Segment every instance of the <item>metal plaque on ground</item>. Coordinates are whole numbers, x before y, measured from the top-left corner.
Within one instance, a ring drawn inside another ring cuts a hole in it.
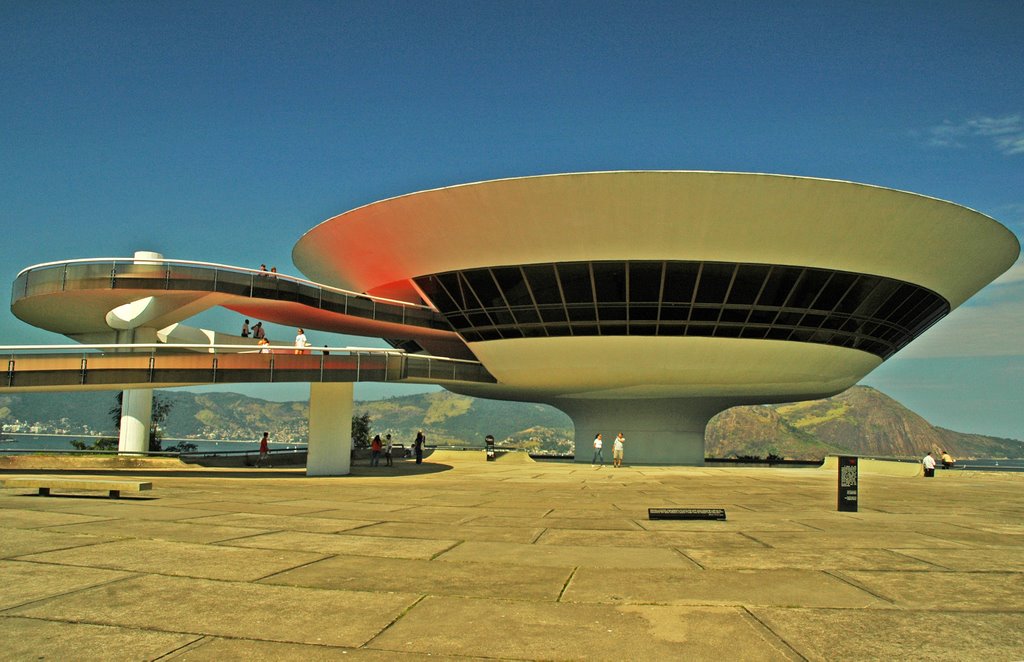
[[[670,508],[648,508],[649,519],[653,520],[658,519],[701,520],[726,520],[725,509]]]

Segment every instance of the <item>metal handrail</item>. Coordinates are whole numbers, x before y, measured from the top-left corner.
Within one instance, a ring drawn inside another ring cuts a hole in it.
[[[361,293],[318,283],[314,281],[277,272],[272,272],[218,263],[190,260],[140,257],[108,257],[106,258],[79,258],[41,263],[24,268],[17,274],[16,279],[34,270],[76,264],[90,264],[119,263],[143,266],[156,265],[172,265],[195,266],[248,274],[265,278],[286,280],[345,295],[383,303],[435,312],[430,306]]]
[[[125,344],[72,344],[50,345],[0,345],[0,353],[42,351],[51,351],[69,354],[87,353],[91,356],[98,355],[91,352],[83,352],[79,350],[150,350],[129,352],[119,351],[115,353],[120,356],[155,354],[155,350],[170,349],[178,349],[231,350],[219,352],[230,354],[261,354],[261,348],[255,345],[229,344],[159,343],[127,343]],[[365,354],[410,357],[427,362],[460,363],[471,365],[480,365],[479,361],[464,359],[423,355],[410,355],[403,349],[384,348],[311,346],[299,348],[291,344],[272,344],[267,346],[277,351],[284,350],[299,350],[309,355],[320,353],[356,355]],[[218,354],[212,350],[209,354]]]

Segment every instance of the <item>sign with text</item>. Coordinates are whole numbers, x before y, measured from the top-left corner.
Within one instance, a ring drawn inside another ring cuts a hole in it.
[[[857,512],[858,508],[858,457],[840,456],[838,460],[838,511]]]

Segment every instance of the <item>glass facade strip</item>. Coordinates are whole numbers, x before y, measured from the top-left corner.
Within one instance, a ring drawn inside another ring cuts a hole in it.
[[[506,338],[602,335],[695,336],[764,339],[822,344],[860,349],[886,359],[950,311],[948,302],[933,292],[912,284],[878,276],[785,265],[683,261],[606,261],[553,263],[483,268],[423,276],[414,279],[461,335],[469,342]]]

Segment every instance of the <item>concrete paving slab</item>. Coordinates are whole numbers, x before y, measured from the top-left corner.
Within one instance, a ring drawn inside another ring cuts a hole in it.
[[[111,540],[105,536],[78,535],[65,533],[57,533],[43,530],[33,529],[24,530],[18,529],[7,529],[0,527],[0,558],[9,558],[34,553],[94,544]]]
[[[567,566],[534,566],[472,562],[446,563],[438,561],[370,558],[354,556],[338,556],[281,573],[265,579],[262,583],[367,591],[390,591],[436,595],[487,597],[549,601],[557,600],[573,570]]]
[[[940,618],[933,612],[890,610],[885,611],[834,609],[778,609],[755,607],[750,612],[805,658],[814,661],[831,661],[926,660],[940,662],[961,662],[965,660],[1019,660],[1024,649],[1024,613],[945,613]]]
[[[197,643],[167,658],[180,662],[223,662],[228,659],[234,662],[263,662],[267,660],[300,660],[304,662],[322,662],[352,659],[367,662],[388,662],[395,659],[401,662],[420,662],[457,659],[461,662],[493,658],[474,658],[428,655],[331,646],[294,644],[242,639],[204,638]]]
[[[947,613],[951,611],[1013,611],[1024,612],[1024,574],[1001,572],[941,573],[927,573],[888,571],[845,571],[838,574],[882,597],[904,607],[919,609],[940,609]]]
[[[130,573],[90,568],[66,568],[14,561],[0,561],[0,609],[7,609],[45,598],[74,592],[81,589],[98,585],[128,577]]]
[[[4,660],[55,660],[68,659],[69,646],[75,650],[74,659],[80,661],[118,661],[133,662],[140,659],[155,660],[181,648],[196,640],[196,635],[141,630],[106,626],[53,622],[24,618],[0,616],[0,641],[4,641],[0,655]]]
[[[325,509],[318,506],[303,506],[281,505],[273,503],[262,503],[227,501],[212,501],[214,502],[196,503],[191,504],[189,508],[205,511],[252,513],[268,515],[299,515],[315,513]]]
[[[605,531],[561,530],[549,529],[535,542],[539,544],[572,545],[585,546],[597,545],[627,547],[674,547],[703,548],[712,547],[717,549],[730,548],[753,548],[764,549],[765,545],[738,532],[715,533],[709,532],[651,531]]]
[[[531,528],[586,529],[609,531],[616,530],[636,531],[641,529],[636,523],[626,517],[616,518],[584,519],[574,518],[568,519],[547,517],[537,518],[485,516],[471,520],[472,525],[481,526]]]
[[[246,549],[239,547],[207,545],[153,540],[121,540],[84,547],[20,556],[19,560],[53,564],[155,573],[188,577],[244,581],[253,580],[323,558],[322,554],[291,550],[287,553],[278,550]]]
[[[964,550],[960,549],[940,550],[900,550],[901,554],[933,564],[949,570],[964,572],[993,571],[1003,571],[1024,572],[1024,551],[1018,547],[1010,548],[993,547],[989,548]]]
[[[534,541],[546,529],[534,528],[482,527],[469,524],[457,525],[441,525],[429,523],[401,522],[383,522],[347,532],[349,535],[383,537],[415,538],[434,539],[438,538],[463,541],[512,542],[528,544]]]
[[[648,520],[646,510],[642,517],[634,520],[642,528],[649,531],[708,532],[745,532],[772,531],[805,533],[818,530],[801,523],[783,518],[768,518],[750,513],[741,514],[734,510],[726,510],[726,521],[716,520]]]
[[[107,520],[112,518],[103,516],[94,516],[71,513],[46,511],[13,509],[7,508],[0,511],[0,528],[37,529],[57,525]]]
[[[792,569],[825,570],[870,569],[935,571],[944,569],[933,564],[897,552],[883,549],[837,549],[833,548],[815,549],[750,549],[734,548],[728,549],[696,548],[680,550],[688,557],[705,569]]]
[[[674,550],[654,548],[642,549],[625,547],[601,546],[580,547],[556,545],[528,545],[512,543],[468,541],[439,556],[438,560],[454,562],[468,561],[550,566],[579,566],[613,568],[696,568],[692,561]]]
[[[877,530],[873,533],[851,532],[778,532],[772,531],[749,533],[753,538],[771,547],[791,549],[813,548],[820,549],[832,548],[839,549],[872,548],[907,549],[930,549],[965,548],[963,544],[923,534],[911,532]]]
[[[104,521],[48,527],[46,531],[57,533],[69,533],[92,534],[96,536],[102,536],[106,539],[121,538],[149,539],[181,542],[208,543],[266,532],[249,528],[197,524],[169,521],[108,520]]]
[[[280,530],[303,531],[317,533],[335,533],[374,524],[376,520],[351,520],[302,516],[285,517],[248,513],[229,513],[225,514],[212,515],[186,520],[191,524],[207,526],[225,526],[255,529],[251,534]]]
[[[797,658],[768,631],[737,609],[716,607],[610,606],[428,597],[381,635],[369,643],[367,647],[435,654],[484,656],[503,659],[580,659],[611,660],[634,659],[660,660],[677,659],[788,660]]]
[[[323,554],[344,554],[390,558],[428,559],[459,544],[457,540],[433,540],[405,538],[361,536],[351,536],[343,534],[323,534],[299,532],[278,532],[225,542],[221,545],[241,548],[271,550],[301,550]]]
[[[138,628],[150,630],[310,644],[359,647],[376,635],[418,600],[418,596],[404,593],[371,593],[325,590],[153,575],[124,580],[13,610],[12,614],[33,618]]]
[[[210,511],[190,508],[178,508],[167,504],[157,505],[158,499],[147,501],[136,500],[132,502],[124,500],[113,500],[103,497],[98,499],[79,500],[80,504],[63,512],[67,514],[74,513],[94,519],[110,519],[125,518],[147,520],[179,520],[210,515]],[[54,522],[46,525],[50,526],[60,523],[72,523],[70,522]]]
[[[763,605],[782,606],[886,608],[892,604],[825,572],[809,572],[805,570],[657,570],[580,568],[573,576],[560,601],[567,602],[629,604],[704,605]]]

